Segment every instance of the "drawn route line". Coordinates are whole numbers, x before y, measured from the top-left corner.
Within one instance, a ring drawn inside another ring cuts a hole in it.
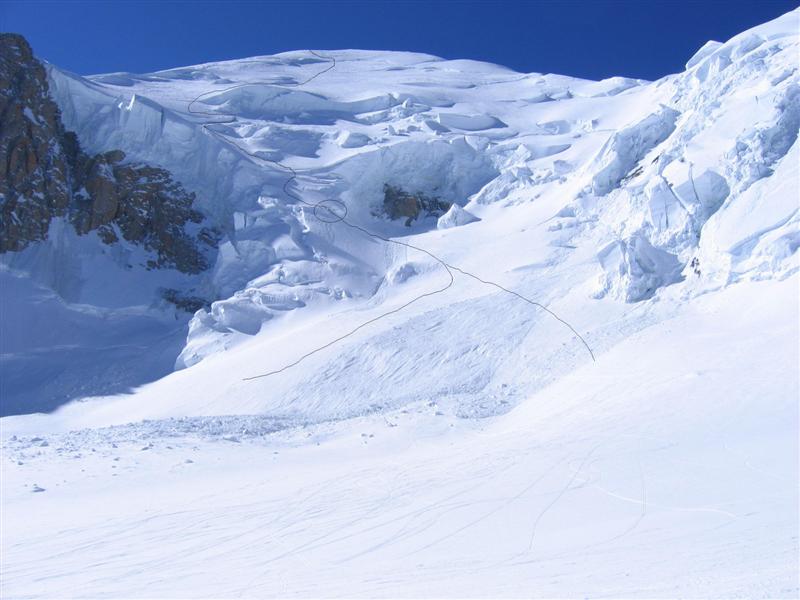
[[[323,56],[312,50],[307,51],[319,59],[331,61],[328,66],[304,80],[292,83],[276,84],[272,82],[249,82],[202,93],[188,103],[187,112],[193,115],[213,117],[217,120],[200,123],[204,130],[224,143],[234,147],[240,152],[256,160],[274,165],[288,173],[288,177],[282,187],[284,194],[289,198],[301,204],[312,208],[314,216],[320,221],[331,224],[340,223],[383,242],[397,245],[424,253],[440,264],[446,271],[449,279],[446,285],[436,290],[424,293],[397,307],[381,314],[360,324],[346,333],[302,355],[294,361],[278,369],[253,376],[243,378],[243,381],[250,381],[279,374],[299,364],[308,358],[344,340],[369,325],[398,312],[423,299],[444,292],[454,285],[455,280],[453,270],[484,284],[496,288],[546,312],[566,327],[580,340],[594,362],[595,356],[587,341],[576,330],[572,325],[546,306],[495,282],[480,277],[445,261],[431,252],[421,247],[377,234],[347,220],[347,206],[337,199],[328,199],[315,203],[308,202],[290,190],[290,186],[298,179],[298,173],[294,168],[278,161],[269,159],[251,152],[236,144],[223,134],[210,128],[211,125],[228,124],[238,121],[236,115],[229,115],[193,109],[193,105],[206,96],[254,85],[272,85],[276,87],[301,87],[335,68],[336,60],[334,56]],[[337,204],[344,211],[340,215],[325,203]]]

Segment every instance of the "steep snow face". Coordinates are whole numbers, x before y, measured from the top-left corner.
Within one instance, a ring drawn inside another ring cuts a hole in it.
[[[597,291],[598,297],[610,292],[629,301],[651,297],[659,287],[679,280],[675,267],[691,280],[693,288],[715,287],[750,277],[783,277],[797,271],[797,202],[796,143],[800,121],[800,89],[797,71],[797,10],[769,24],[744,33],[724,44],[708,43],[689,61],[686,72],[654,83],[661,109],[614,134],[603,150],[587,168],[594,196],[609,196],[600,200],[587,195],[580,199],[577,214],[596,219],[611,229],[619,240],[599,254],[603,271]],[[714,243],[719,228],[741,231],[740,239]],[[770,239],[769,250],[759,243],[761,236]],[[764,178],[754,194],[747,189]],[[741,218],[748,213],[759,213],[753,220]]]
[[[227,391],[245,376],[278,370],[299,360],[331,384],[347,389],[356,371],[368,392],[331,410],[341,416],[423,397],[429,390],[421,380],[417,389],[402,373],[426,371],[437,382],[446,373],[442,394],[460,398],[456,410],[469,412],[489,390],[503,401],[486,412],[511,405],[564,370],[591,358],[568,328],[492,284],[500,284],[532,300],[561,309],[592,347],[615,343],[604,322],[582,322],[579,314],[609,300],[608,316],[664,292],[684,298],[747,278],[784,278],[797,272],[796,142],[799,116],[797,11],[720,44],[707,44],[689,62],[686,72],[651,83],[620,78],[591,82],[562,76],[515,73],[501,67],[470,61],[447,61],[426,55],[364,51],[298,52],[190,67],[145,75],[113,74],[85,79],[50,68],[51,87],[68,126],[92,152],[114,147],[169,169],[192,192],[223,233],[216,262],[204,287],[216,301],[193,317],[176,368],[191,367],[242,345],[241,355],[219,383],[199,389],[191,412],[296,411],[316,420],[319,405],[290,399],[317,396],[320,383],[302,367],[247,385],[232,402]],[[487,330],[492,348],[510,327],[508,354],[490,351],[460,334],[464,323],[484,321],[495,306],[505,315]],[[431,215],[404,205],[386,211],[385,189],[392,188],[452,207]],[[441,335],[426,336],[426,352],[390,331],[433,320],[442,320]],[[515,351],[531,355],[523,382],[503,366]],[[342,341],[319,353],[316,348],[341,337]],[[545,331],[559,342],[541,342]],[[158,410],[185,410],[162,404]]]

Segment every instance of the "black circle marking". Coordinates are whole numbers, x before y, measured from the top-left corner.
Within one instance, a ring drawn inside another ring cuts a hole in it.
[[[319,221],[331,224],[343,221],[346,217],[348,212],[347,206],[341,201],[333,199],[327,199],[316,203],[313,207],[313,214]]]
[[[288,176],[283,185],[283,190],[288,198],[313,209],[314,216],[320,221],[328,223],[340,223],[376,239],[424,253],[440,264],[447,272],[448,282],[440,288],[419,295],[397,308],[390,310],[362,323],[343,335],[304,354],[293,362],[273,371],[243,378],[243,382],[272,376],[283,372],[295,366],[315,354],[349,337],[370,324],[396,313],[425,298],[442,293],[455,284],[454,270],[483,284],[498,289],[548,313],[572,332],[587,350],[593,362],[597,362],[594,353],[585,339],[572,325],[546,306],[492,281],[483,279],[474,274],[448,263],[424,248],[379,235],[347,220],[347,207],[339,200],[327,199],[315,204],[307,201],[291,191],[291,185],[296,182],[298,174],[294,168],[278,161],[267,159],[244,149],[222,133],[211,128],[212,125],[237,122],[237,116],[193,109],[193,105],[205,96],[247,86],[262,85],[262,82],[252,82],[233,86],[200,94],[188,103],[187,112],[193,115],[212,117],[223,120],[210,120],[200,124],[205,131],[224,143],[234,147],[240,152],[260,162],[274,165],[287,172]],[[313,80],[336,67],[336,59],[332,56],[323,56],[309,49],[310,54],[322,59],[329,59],[331,64],[307,79],[293,84],[283,84],[283,87],[299,87]]]

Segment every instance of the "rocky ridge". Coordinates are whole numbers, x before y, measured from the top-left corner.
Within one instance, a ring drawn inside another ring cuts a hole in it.
[[[121,239],[142,246],[150,256],[143,266],[148,269],[174,269],[191,274],[206,271],[218,239],[217,231],[206,224],[205,216],[194,207],[195,195],[185,190],[166,170],[145,164],[127,162],[125,152],[114,150],[91,156],[83,152],[75,134],[63,126],[59,108],[50,96],[45,68],[34,56],[28,42],[20,35],[3,33],[0,37],[0,217],[0,253],[21,251],[33,243],[47,239],[52,220],[64,217],[80,235],[94,231],[105,244],[113,244]]]

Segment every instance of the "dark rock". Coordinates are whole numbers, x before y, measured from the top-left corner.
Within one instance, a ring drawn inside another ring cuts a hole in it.
[[[28,242],[46,239],[51,218],[65,214],[71,199],[68,166],[60,143],[64,133],[57,107],[49,97],[45,71],[42,65],[33,58],[31,49],[23,37],[15,34],[0,34],[0,252],[22,249]]]
[[[384,184],[384,192],[383,211],[385,215],[394,220],[404,218],[406,226],[410,226],[412,222],[419,218],[436,217],[442,216],[452,205],[434,196],[429,196],[420,192],[412,194],[389,184]]]
[[[213,227],[202,227],[204,216],[194,208],[194,195],[186,191],[166,170],[144,164],[126,163],[124,151],[114,150],[93,156],[83,153],[75,134],[64,129],[58,107],[50,97],[46,72],[23,37],[15,34],[0,34],[0,252],[23,250],[30,243],[46,239],[52,218],[66,217],[80,235],[95,231],[104,243],[113,244],[122,239],[142,246],[156,255],[146,263],[149,268],[173,268],[186,273],[197,273],[209,268],[209,252],[217,246],[219,234]]]
[[[161,290],[161,296],[168,302],[174,305],[178,308],[187,312],[192,313],[204,308],[208,308],[209,302],[202,298],[197,296],[188,295],[184,294],[177,290],[170,288]]]

